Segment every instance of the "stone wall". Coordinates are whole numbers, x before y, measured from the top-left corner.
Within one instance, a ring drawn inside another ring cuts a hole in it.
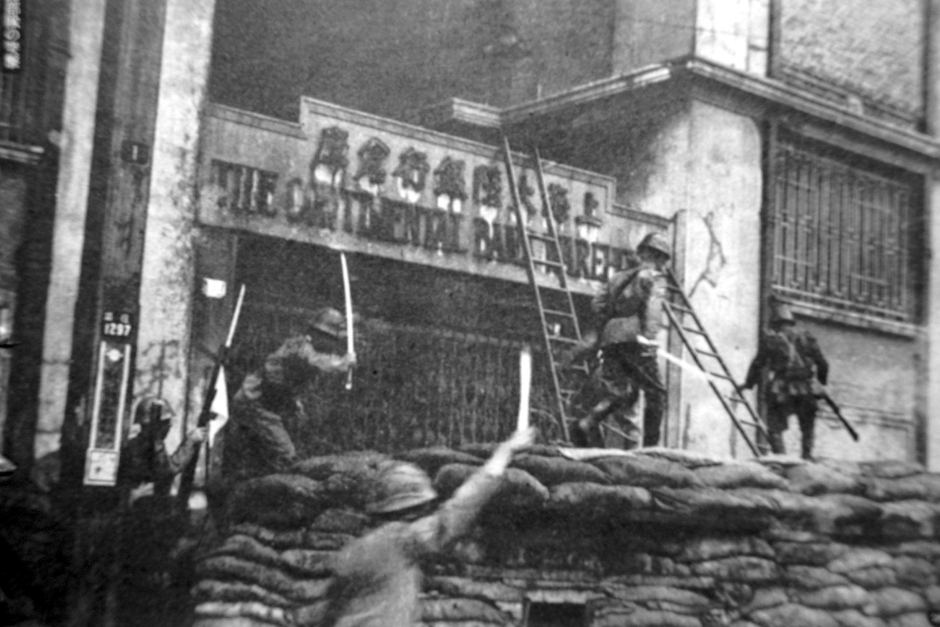
[[[824,0],[787,0],[781,3],[780,28],[780,70],[785,78],[822,95],[865,108],[866,113],[882,114],[893,120],[913,123],[924,115],[924,43],[926,3],[921,0],[900,0],[879,4],[866,0],[847,0],[835,3]]]
[[[424,625],[520,625],[527,607],[532,617],[554,606],[582,616],[583,625],[710,627],[845,626],[924,626],[940,623],[939,545],[940,477],[906,462],[806,462],[778,455],[752,461],[719,461],[664,448],[630,452],[537,447],[515,459],[501,490],[483,512],[476,530],[449,555],[427,566],[423,610]],[[273,475],[240,485],[228,501],[229,533],[197,560],[194,597],[197,625],[285,624],[297,608],[317,609],[329,581],[329,561],[335,550],[369,527],[361,509],[381,455],[359,453],[309,459],[297,465],[293,474]],[[401,455],[426,469],[446,496],[482,462],[493,447],[479,445],[461,450],[423,449]]]

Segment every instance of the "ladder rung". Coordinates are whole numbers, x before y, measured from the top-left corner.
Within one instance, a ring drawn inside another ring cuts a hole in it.
[[[708,372],[709,375],[715,378],[724,379],[724,380],[733,381],[733,379],[729,376],[723,373]]]
[[[539,283],[537,283],[536,286],[539,289],[547,289],[565,293],[568,293],[568,290],[563,287],[559,286],[548,285]]]
[[[555,241],[550,235],[546,234],[537,233],[527,230],[526,235],[530,238],[552,243]]]
[[[714,358],[720,360],[720,356],[716,353],[707,350],[699,349],[692,349],[699,355],[703,355]]]
[[[683,313],[693,313],[692,309],[685,307],[685,306],[673,303],[669,303],[669,305],[672,309],[677,310]]]
[[[558,268],[564,268],[563,264],[557,261],[546,260],[537,258],[532,260],[532,264],[538,264],[549,267]]]
[[[555,341],[575,345],[580,344],[579,340],[572,338],[554,335],[549,335],[548,338],[551,341]]]
[[[685,331],[703,336],[707,336],[707,335],[703,330],[682,326],[684,327],[680,327]]]
[[[573,313],[565,311],[543,308],[543,312],[550,315],[562,317],[574,318],[575,316]]]

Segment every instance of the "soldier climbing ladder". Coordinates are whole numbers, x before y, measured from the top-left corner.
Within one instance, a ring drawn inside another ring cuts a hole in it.
[[[529,224],[524,213],[508,138],[503,135],[503,148],[508,181],[520,234],[527,272],[539,317],[559,424],[564,441],[570,443],[568,424],[571,417],[571,401],[587,374],[587,366],[579,364],[562,365],[560,352],[581,346],[582,338],[572,295],[569,288],[556,226],[552,217],[540,155],[537,148],[533,150],[533,159],[542,207],[547,226],[547,233],[535,231]],[[707,376],[708,384],[753,454],[759,456],[763,452],[744,427],[749,426],[754,428],[761,444],[767,440],[767,430],[757,413],[739,391],[727,366],[671,270],[666,270],[669,297],[662,303],[670,325],[675,329],[698,369]],[[543,259],[534,254],[533,241],[545,243],[546,254]],[[737,416],[741,407],[747,415],[742,419]],[[553,283],[549,275],[555,275],[558,283]]]

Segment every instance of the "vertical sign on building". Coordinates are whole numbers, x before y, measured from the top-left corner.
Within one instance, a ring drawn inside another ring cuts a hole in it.
[[[112,486],[116,485],[124,415],[126,406],[130,371],[132,330],[131,314],[125,312],[105,311],[103,315],[95,379],[90,438],[86,458],[84,481],[85,485]]]
[[[2,66],[4,72],[18,72],[22,69],[23,61],[23,0],[2,0],[3,4],[2,11]]]

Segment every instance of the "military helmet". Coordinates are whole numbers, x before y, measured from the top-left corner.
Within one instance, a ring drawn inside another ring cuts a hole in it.
[[[329,307],[323,307],[316,311],[310,321],[309,329],[313,331],[317,331],[337,339],[343,339],[346,337],[345,324],[345,317],[340,312],[333,308]]]
[[[773,306],[770,319],[771,323],[794,323],[796,322],[790,307],[785,303],[775,303]]]
[[[15,464],[6,458],[0,455],[0,482],[4,481],[12,477],[17,468]]]
[[[367,512],[375,514],[397,512],[430,502],[437,498],[437,494],[433,487],[427,474],[415,465],[405,462],[392,462],[380,470],[376,483],[376,488],[372,499],[366,508]]]
[[[169,422],[172,417],[172,411],[167,403],[164,399],[154,396],[143,396],[136,401],[133,407],[132,412],[134,423],[144,426],[151,424],[154,418],[158,418],[159,422]]]
[[[666,257],[671,259],[671,248],[662,233],[652,232],[649,233],[642,239],[637,248],[638,253],[644,249],[652,250],[660,253]]]

